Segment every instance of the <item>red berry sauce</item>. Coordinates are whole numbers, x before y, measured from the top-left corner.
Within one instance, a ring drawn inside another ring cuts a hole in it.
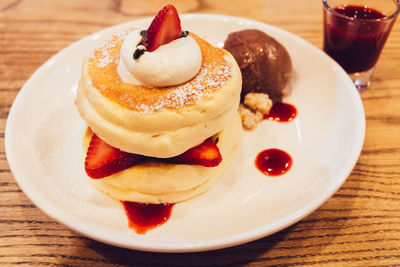
[[[390,30],[394,22],[388,24],[384,22],[377,23],[370,20],[382,19],[387,17],[379,11],[369,7],[354,5],[342,5],[332,9],[343,16],[333,16],[331,18],[324,14],[325,27],[324,28],[324,51],[341,65],[349,74],[357,72],[367,71],[373,67],[377,61],[380,53],[390,32]]]
[[[257,156],[255,162],[256,167],[264,174],[270,176],[278,176],[283,174],[287,172],[291,168],[292,164],[292,159],[290,155],[284,151],[277,149],[267,149],[260,152]]]
[[[293,105],[286,103],[280,102],[276,102],[278,103],[274,103],[269,113],[264,116],[264,119],[271,120],[279,122],[288,122],[293,120],[297,115],[297,110]]]
[[[166,222],[169,218],[174,204],[173,203],[161,204],[150,204],[134,202],[125,201],[121,201],[124,207],[127,217],[128,217],[129,227],[139,234],[145,234],[149,230],[153,229],[158,226]]]

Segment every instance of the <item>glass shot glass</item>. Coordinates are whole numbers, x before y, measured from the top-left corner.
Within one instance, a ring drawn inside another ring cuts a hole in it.
[[[389,35],[393,25],[400,11],[400,0],[323,0],[324,50],[327,54],[340,64],[345,71],[349,74],[359,92],[363,91],[369,86],[374,68],[384,45]]]

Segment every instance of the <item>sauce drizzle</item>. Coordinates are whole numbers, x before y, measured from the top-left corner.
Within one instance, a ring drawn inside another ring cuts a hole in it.
[[[264,174],[268,176],[279,176],[285,173],[291,168],[292,164],[292,159],[290,155],[284,151],[279,149],[271,148],[273,149],[267,149],[260,152],[257,156],[255,162],[256,167]]]
[[[297,109],[293,105],[286,103],[280,102],[276,102],[278,103],[274,103],[269,113],[264,116],[264,119],[269,120],[271,120],[279,122],[288,122],[293,120],[297,115]]]
[[[144,234],[148,231],[152,229],[165,223],[169,219],[174,203],[158,204],[150,204],[134,202],[125,201],[121,201],[123,205],[128,219],[129,227],[139,234]]]

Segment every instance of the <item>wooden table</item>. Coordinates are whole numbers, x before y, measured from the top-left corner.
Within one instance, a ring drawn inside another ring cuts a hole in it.
[[[282,265],[389,265],[400,264],[400,23],[395,26],[378,63],[371,87],[362,94],[367,123],[365,143],[360,157],[350,176],[338,192],[316,211],[298,223],[276,234],[248,244],[221,250],[201,253],[176,254],[149,253],[117,248],[94,241],[73,232],[41,212],[21,191],[8,167],[4,146],[4,135],[7,116],[14,99],[24,83],[42,63],[63,48],[89,34],[109,26],[147,16],[152,16],[167,2],[162,0],[142,1],[114,0],[97,1],[85,0],[76,1],[60,0],[1,0],[0,5],[0,204],[0,265],[39,266],[149,266],[160,265],[173,266],[242,265],[253,266]],[[219,0],[179,0],[172,1],[181,13],[190,12],[223,14],[250,18],[274,25],[298,35],[318,47],[322,47],[322,3],[317,0],[294,1],[290,0]]]

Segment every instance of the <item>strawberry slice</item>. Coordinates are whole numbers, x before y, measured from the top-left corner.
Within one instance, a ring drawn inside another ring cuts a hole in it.
[[[95,179],[102,178],[123,170],[133,166],[137,164],[143,160],[142,156],[121,151],[117,148],[111,146],[106,143],[102,140],[95,134],[92,137],[87,153],[85,161],[85,169],[88,176]]]
[[[159,12],[153,20],[150,26],[147,31],[144,41],[144,44],[148,51],[151,52],[155,50],[160,46],[168,43],[180,37],[182,32],[181,27],[180,20],[176,8],[172,5],[167,5],[161,10]]]
[[[182,154],[168,159],[168,161],[175,163],[184,164],[190,164],[199,165],[207,167],[214,167],[219,165],[222,160],[222,157],[220,153],[219,149],[212,139],[213,138],[209,138],[199,145],[188,150]]]
[[[88,176],[94,179],[104,178],[113,174],[131,167],[138,164],[144,160],[151,158],[140,155],[125,152],[106,143],[95,134],[93,134],[87,153],[85,161],[85,169]],[[157,159],[163,161],[178,164],[199,165],[207,167],[214,167],[219,165],[222,160],[222,157],[218,148],[211,138],[209,138],[199,145],[188,150],[182,154],[171,158],[163,159]]]

